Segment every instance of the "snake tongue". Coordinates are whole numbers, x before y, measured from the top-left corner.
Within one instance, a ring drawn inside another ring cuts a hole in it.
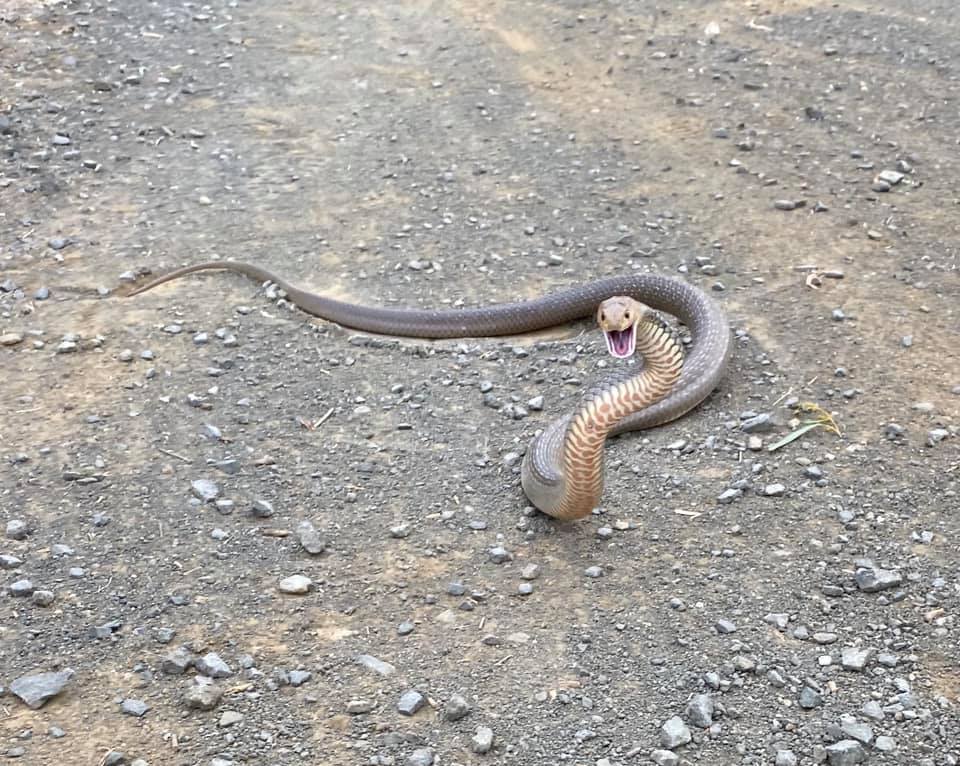
[[[613,330],[605,331],[605,336],[609,353],[615,357],[623,359],[631,357],[634,353],[635,349],[635,329],[633,325],[622,331]]]

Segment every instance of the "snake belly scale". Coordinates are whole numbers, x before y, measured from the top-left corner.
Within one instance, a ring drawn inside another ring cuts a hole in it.
[[[608,435],[658,426],[682,416],[706,398],[723,376],[733,342],[724,312],[707,294],[683,280],[657,274],[639,273],[597,280],[526,301],[460,309],[394,309],[346,303],[298,288],[267,270],[252,264],[226,260],[200,263],[165,273],[128,293],[132,297],[162,284],[197,271],[227,270],[279,286],[292,304],[309,314],[358,330],[389,335],[425,338],[451,338],[514,335],[538,330],[592,315],[600,304],[613,296],[626,296],[644,304],[635,330],[637,351],[644,359],[644,369],[603,386],[574,413],[555,420],[530,444],[523,462],[522,481],[526,496],[541,510],[563,520],[588,515],[602,493],[602,443]],[[686,325],[692,339],[681,368],[673,369],[681,349],[678,341],[647,310],[667,312]],[[590,477],[570,490],[578,499],[576,503],[562,499],[569,473]],[[571,428],[579,424],[580,439],[570,441]],[[567,441],[575,447],[567,456],[562,447]],[[592,469],[583,467],[589,453]]]

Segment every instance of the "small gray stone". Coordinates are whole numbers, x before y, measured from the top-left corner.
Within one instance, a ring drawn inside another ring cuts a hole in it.
[[[406,716],[414,716],[426,703],[426,699],[418,690],[410,689],[402,694],[397,706],[398,712]]]
[[[222,697],[223,691],[218,685],[207,682],[199,682],[190,685],[184,695],[184,699],[186,706],[193,709],[206,710],[211,710],[216,707]]]
[[[122,700],[121,707],[121,712],[132,717],[142,717],[150,710],[149,706],[144,702],[140,700],[129,698]]]
[[[64,249],[70,242],[69,238],[57,236],[59,237],[52,237],[47,241],[48,247],[56,251]]]
[[[650,758],[652,762],[658,766],[678,766],[679,762],[679,756],[669,750],[661,749],[655,749],[650,754]]]
[[[771,613],[764,616],[764,621],[776,627],[782,631],[788,627],[789,621],[789,614],[785,613]]]
[[[228,711],[223,711],[218,722],[218,726],[222,728],[226,728],[243,722],[244,718],[243,714],[237,711],[227,710]]]
[[[741,489],[737,488],[728,488],[721,493],[717,498],[717,502],[721,504],[730,504],[736,499],[742,496],[743,493]]]
[[[309,681],[312,677],[312,673],[304,670],[291,670],[288,675],[290,685],[294,687],[298,687]]]
[[[357,657],[358,663],[382,676],[388,676],[394,673],[397,669],[391,664],[383,661],[373,656],[366,654],[362,654]]]
[[[855,740],[845,739],[826,747],[827,758],[830,766],[852,766],[864,762],[867,756],[861,744]]]
[[[888,570],[877,568],[858,568],[855,574],[855,580],[858,588],[862,591],[868,593],[878,592],[899,586],[902,582],[902,577],[899,571],[895,570]]]
[[[883,708],[876,700],[870,700],[864,704],[860,711],[862,715],[873,720],[880,721],[884,720],[885,714]]]
[[[28,579],[21,579],[9,585],[8,590],[11,596],[24,598],[32,595],[34,591],[33,583]]]
[[[494,738],[494,734],[491,728],[484,726],[479,726],[471,741],[471,745],[473,752],[480,754],[484,754],[490,751],[492,747]]]
[[[251,511],[253,515],[258,518],[270,518],[276,513],[272,505],[268,500],[262,499],[255,499],[252,504]]]
[[[432,749],[428,748],[420,748],[413,751],[413,752],[407,759],[406,766],[432,766],[434,762],[434,754]]]
[[[501,564],[511,560],[513,557],[511,553],[501,546],[496,546],[488,549],[488,556],[491,562],[495,564]]]
[[[278,587],[282,593],[294,595],[302,595],[309,592],[313,584],[311,579],[302,575],[292,575],[280,581]]]
[[[462,719],[471,712],[471,707],[465,698],[458,694],[453,694],[447,702],[444,709],[444,718],[448,721],[452,722]]]
[[[205,479],[191,481],[191,489],[195,497],[205,502],[212,502],[219,496],[220,492],[218,485],[213,481]]]
[[[798,760],[796,754],[791,750],[777,750],[775,758],[775,766],[797,766]]]
[[[713,723],[714,705],[714,701],[711,695],[707,694],[696,694],[688,703],[686,707],[686,715],[687,719],[691,724],[700,728],[709,728]]]
[[[818,691],[809,686],[805,685],[800,692],[798,700],[800,707],[804,709],[813,709],[823,704],[822,696]]]
[[[233,670],[214,652],[209,652],[194,663],[198,672],[211,678],[224,678],[232,675]]]
[[[667,749],[673,749],[690,742],[692,738],[691,732],[683,721],[679,716],[674,716],[666,721],[662,726],[660,732],[660,742],[663,747]]]
[[[768,497],[779,497],[784,495],[786,490],[785,484],[777,483],[773,483],[765,486],[764,489],[764,495]]]
[[[46,590],[37,590],[32,595],[31,599],[33,604],[42,607],[50,606],[55,601],[55,595],[52,591]]]
[[[604,571],[602,567],[598,566],[592,566],[584,569],[584,574],[589,578],[599,578],[604,575]]]
[[[397,630],[398,635],[404,636],[408,635],[414,631],[415,625],[412,621],[406,620],[398,625]]]
[[[841,665],[844,669],[858,672],[862,672],[872,657],[874,653],[872,649],[865,649],[853,647],[843,647],[841,654]]]
[[[874,734],[872,728],[869,724],[861,723],[857,721],[851,716],[845,716],[841,723],[841,730],[844,735],[851,739],[856,740],[864,744],[868,744],[873,740]]]
[[[69,668],[62,671],[42,673],[33,675],[23,676],[13,681],[9,686],[9,691],[18,697],[32,709],[39,709],[51,698],[61,692],[75,672]]]
[[[746,433],[757,433],[768,432],[774,429],[776,425],[770,413],[762,413],[743,420],[740,424],[741,430]]]
[[[536,564],[531,563],[524,566],[520,573],[521,578],[525,580],[534,580],[538,578],[540,574],[540,567]]]
[[[714,627],[718,634],[724,635],[735,632],[737,629],[736,625],[731,621],[726,619],[721,619],[716,622]]]
[[[28,524],[24,521],[19,519],[14,519],[7,522],[6,527],[6,537],[13,540],[22,541],[29,535],[30,531]]]
[[[185,647],[179,647],[168,654],[161,662],[161,671],[166,674],[171,675],[180,675],[186,672],[187,669],[192,666],[194,659],[191,653]]]
[[[367,713],[371,711],[375,708],[375,703],[369,700],[359,700],[355,699],[349,701],[346,708],[347,712],[352,715],[359,715]]]
[[[897,748],[897,744],[893,737],[882,735],[877,737],[874,743],[874,747],[879,751],[884,752],[894,752]]]
[[[323,538],[310,521],[304,520],[299,523],[297,529],[297,534],[301,545],[307,553],[314,555],[318,555],[324,552],[325,548],[325,542]]]

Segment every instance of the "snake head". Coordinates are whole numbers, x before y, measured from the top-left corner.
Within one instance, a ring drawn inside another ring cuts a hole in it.
[[[597,310],[597,322],[604,334],[609,353],[616,358],[628,358],[634,354],[636,341],[636,326],[653,311],[649,307],[629,297],[621,296],[614,296],[602,302]]]

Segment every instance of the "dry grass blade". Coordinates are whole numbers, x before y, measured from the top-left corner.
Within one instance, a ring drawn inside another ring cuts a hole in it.
[[[802,422],[799,427],[768,447],[769,452],[779,449],[794,441],[815,428],[823,428],[838,436],[843,436],[840,428],[832,414],[814,402],[803,402],[797,405],[797,410],[813,417]]]

